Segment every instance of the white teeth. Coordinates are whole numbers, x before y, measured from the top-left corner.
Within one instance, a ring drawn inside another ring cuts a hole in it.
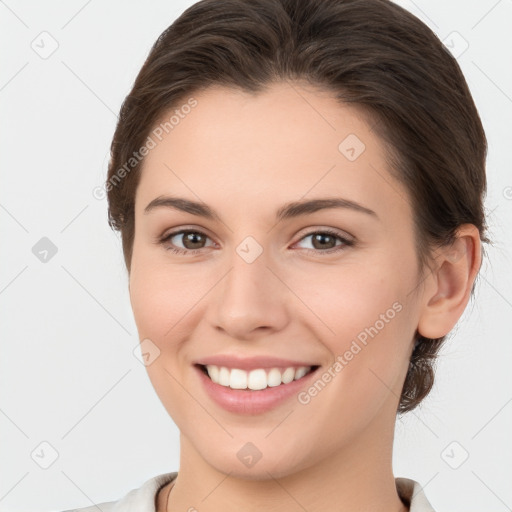
[[[295,369],[291,367],[285,370],[282,375],[282,383],[286,384],[294,380],[295,374]]]
[[[223,367],[221,367],[219,371],[219,379],[218,384],[228,387],[229,387],[230,381],[230,372],[227,368]]]
[[[282,384],[286,384],[303,377],[311,371],[311,366],[293,367],[289,367],[282,371],[278,368],[273,368],[268,371],[264,369],[255,369],[248,372],[244,370],[234,368],[229,370],[227,367],[219,367],[215,365],[206,365],[207,372],[212,381],[225,387],[229,387],[233,389],[240,389],[261,390],[267,387],[275,387]]]
[[[209,375],[211,379],[214,383],[219,383],[219,369],[217,366],[209,365],[208,364],[207,368]]]
[[[239,369],[232,369],[230,373],[230,377],[229,386],[233,389],[246,389],[247,385],[248,377],[247,372]]]
[[[252,390],[259,390],[267,388],[267,380],[266,373],[264,369],[251,370],[248,376],[248,383],[247,387]]]
[[[307,368],[305,367],[299,367],[295,372],[295,380],[302,378],[307,372]]]
[[[276,368],[272,368],[269,372],[267,376],[267,385],[270,387],[275,387],[281,384],[282,382],[281,372]]]

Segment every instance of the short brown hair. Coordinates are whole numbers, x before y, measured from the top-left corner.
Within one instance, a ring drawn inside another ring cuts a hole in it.
[[[301,80],[333,93],[340,102],[353,104],[376,125],[372,127],[386,143],[389,171],[408,189],[413,207],[418,260],[422,269],[428,264],[432,249],[453,242],[458,225],[470,222],[478,228],[482,242],[488,242],[483,202],[486,190],[485,166],[487,143],[483,127],[465,79],[457,62],[434,33],[420,20],[403,8],[388,0],[202,0],[189,7],[157,39],[122,105],[112,144],[107,180],[109,224],[121,233],[125,263],[129,273],[134,239],[134,202],[143,160],[132,160],[132,169],[125,165],[144,144],[150,132],[163,115],[192,94],[215,84],[258,94],[275,81]],[[426,339],[417,334],[397,413],[413,410],[431,390],[434,379],[434,362],[444,338]],[[123,180],[117,171],[124,167]]]

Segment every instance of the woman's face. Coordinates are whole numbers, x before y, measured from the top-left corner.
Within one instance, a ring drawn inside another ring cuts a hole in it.
[[[413,233],[413,220],[407,192],[387,171],[384,145],[353,107],[342,107],[327,93],[281,83],[256,96],[217,87],[194,95],[193,107],[178,108],[173,124],[150,134],[155,144],[146,157],[135,200],[135,235],[130,278],[130,297],[151,383],[182,434],[182,450],[220,471],[247,478],[279,477],[336,457],[348,464],[366,464],[364,453],[382,445],[383,438],[392,438],[396,411],[420,314],[420,302],[415,292],[419,280]],[[284,207],[320,199],[346,200],[337,207]],[[214,380],[219,372],[222,383],[214,383],[197,365],[214,362],[220,371],[210,367]],[[299,366],[318,368],[300,379],[287,383]],[[156,198],[172,197],[183,200],[172,204],[148,207]],[[229,385],[244,388],[246,377],[257,390],[231,389]],[[200,203],[210,216],[188,202]]]

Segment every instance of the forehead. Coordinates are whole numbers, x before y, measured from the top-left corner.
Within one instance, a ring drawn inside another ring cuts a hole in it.
[[[368,117],[355,107],[339,103],[331,93],[300,83],[279,82],[256,94],[215,86],[191,95],[196,106],[180,109],[180,105],[194,104],[187,98],[163,115],[150,135],[156,144],[145,158],[137,193],[136,209],[140,212],[150,200],[161,194],[172,193],[202,200],[209,198],[220,208],[226,207],[226,199],[246,209],[256,203],[260,209],[267,203],[284,202],[308,196],[338,195],[385,210],[406,199],[406,191],[392,178],[387,169],[385,145],[368,124]],[[408,208],[404,203],[401,214]]]

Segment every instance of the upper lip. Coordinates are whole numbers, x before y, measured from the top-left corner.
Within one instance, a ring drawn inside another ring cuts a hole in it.
[[[233,355],[218,355],[202,358],[195,361],[195,364],[204,365],[215,365],[220,367],[235,368],[245,370],[249,370],[261,368],[268,369],[276,367],[300,367],[319,366],[310,362],[298,361],[267,356],[240,357]]]

